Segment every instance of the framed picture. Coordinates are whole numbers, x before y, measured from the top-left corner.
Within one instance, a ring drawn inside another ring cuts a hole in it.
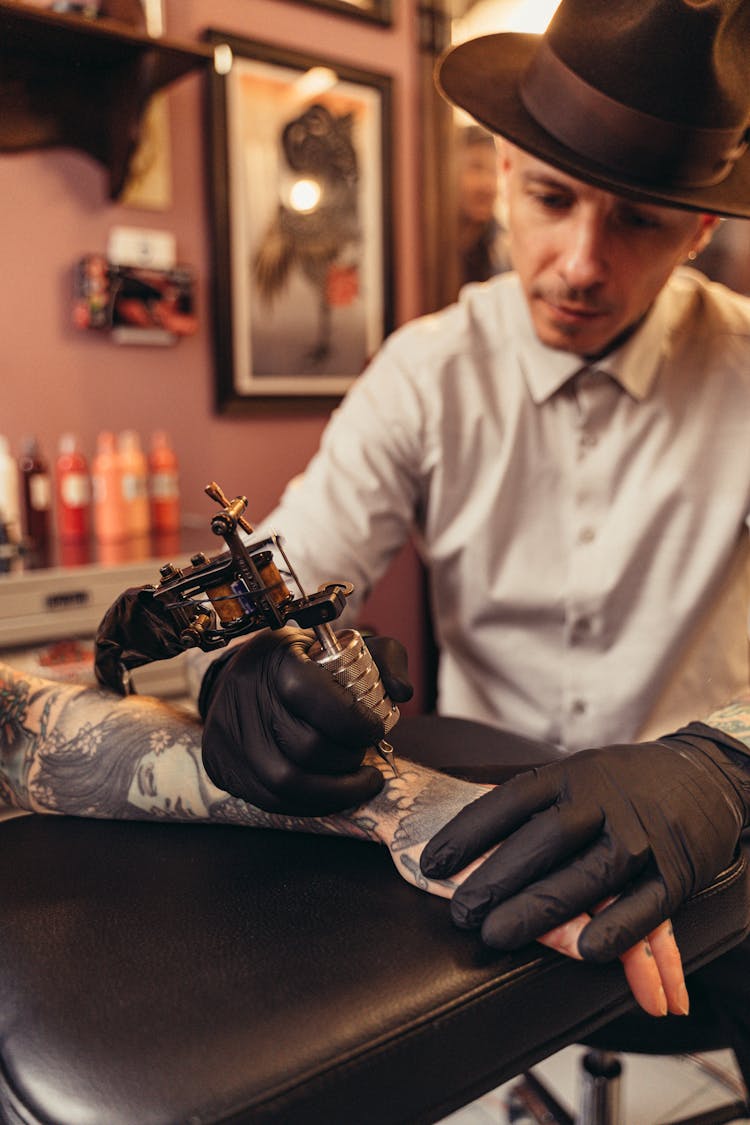
[[[387,26],[392,23],[392,15],[391,0],[303,0],[303,2],[319,7],[328,9],[342,14],[364,19]]]
[[[217,410],[238,411],[266,400],[296,404],[341,397],[393,327],[391,220],[391,78],[212,30],[205,36],[227,63],[210,76],[209,133],[214,229],[214,316]]]

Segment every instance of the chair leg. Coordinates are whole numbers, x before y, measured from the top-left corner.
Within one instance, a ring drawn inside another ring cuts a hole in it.
[[[508,1104],[508,1116],[511,1123],[532,1122],[536,1125],[621,1125],[621,1083],[622,1065],[618,1054],[597,1049],[588,1050],[582,1059],[578,1114],[573,1118],[541,1081],[531,1072],[524,1074],[510,1090]],[[670,1121],[668,1125],[722,1125],[747,1118],[750,1114],[750,1106],[743,1096],[744,1090],[740,1084],[725,1076],[700,1057],[685,1056],[728,1088],[736,1096],[733,1101],[704,1112]]]
[[[512,1087],[509,1093],[507,1105],[508,1119],[511,1125],[532,1122],[536,1125],[575,1125],[574,1119],[539,1079],[531,1072],[526,1072]]]
[[[579,1113],[574,1119],[539,1079],[531,1072],[524,1074],[521,1080],[512,1087],[508,1107],[508,1115],[511,1122],[531,1121],[538,1125],[620,1125],[620,1077],[622,1068],[617,1055],[610,1052],[592,1049],[586,1053],[582,1062],[582,1074]]]
[[[581,1080],[580,1114],[577,1120],[577,1125],[619,1125],[621,1113],[621,1082],[622,1066],[616,1053],[595,1049],[587,1052],[582,1061]]]

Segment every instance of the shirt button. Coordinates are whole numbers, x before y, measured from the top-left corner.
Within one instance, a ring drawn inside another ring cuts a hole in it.
[[[571,712],[575,715],[581,715],[585,713],[587,709],[587,704],[585,700],[577,699],[571,703]]]
[[[571,629],[571,640],[574,644],[582,641],[588,637],[592,628],[592,623],[589,618],[583,617],[573,621]]]
[[[585,526],[579,531],[578,538],[579,542],[584,543],[589,543],[593,541],[596,534],[595,529],[590,526]]]

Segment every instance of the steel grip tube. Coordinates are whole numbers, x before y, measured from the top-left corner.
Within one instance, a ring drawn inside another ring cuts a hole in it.
[[[344,687],[350,691],[382,720],[386,735],[396,724],[400,716],[399,710],[386,693],[376,664],[358,631],[349,628],[337,634],[329,627],[324,627],[324,634],[317,630],[319,636],[308,652],[309,657],[322,666]]]

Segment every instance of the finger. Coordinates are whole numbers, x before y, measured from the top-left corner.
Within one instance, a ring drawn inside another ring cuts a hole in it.
[[[269,811],[301,816],[323,816],[359,806],[370,800],[380,792],[385,782],[383,774],[375,767],[363,767],[355,773],[336,778],[306,773],[298,776],[302,784],[297,785],[293,779],[267,789],[260,783],[259,792],[265,791],[263,808]]]
[[[573,959],[582,960],[581,956],[578,950],[578,941],[581,933],[590,920],[590,914],[582,913],[554,928],[542,935],[537,939],[541,944],[559,952]]]
[[[648,941],[638,943],[621,958],[626,978],[636,1001],[651,1016],[664,1016],[667,1011],[667,1000],[657,961]],[[589,914],[582,913],[538,938],[541,944],[574,959],[581,959],[578,947],[580,936],[592,919]]]
[[[408,657],[405,647],[394,638],[386,636],[372,636],[366,638],[366,644],[379,670],[383,684],[387,693],[395,703],[406,702],[412,698],[414,690],[408,674]]]
[[[615,894],[639,872],[649,857],[645,839],[625,838],[616,845],[607,837],[600,838],[581,855],[581,850],[599,828],[599,810],[567,805],[549,809],[516,831],[457,891],[452,904],[452,915],[456,924],[469,927],[478,925],[491,909],[499,908],[488,930],[500,948],[517,948],[581,911],[590,910],[604,897]],[[572,858],[572,862],[555,870],[558,864]]]
[[[667,1015],[668,1005],[666,995],[658,964],[649,941],[645,940],[638,942],[619,957],[624,967],[625,975],[634,997],[641,1007],[650,1015],[659,1017]]]
[[[666,1015],[668,1005],[664,983],[658,963],[649,936],[643,941],[637,943],[621,956],[626,978],[631,988],[631,992],[639,1004],[647,1013],[658,1017]],[[593,915],[601,913],[617,900],[613,897],[608,897],[596,906]]]
[[[668,1009],[674,1015],[688,1015],[690,1006],[680,951],[675,938],[671,919],[668,919],[647,936],[660,976],[666,997]]]
[[[617,900],[596,915],[581,936],[579,948],[584,959],[596,962],[605,962],[619,956],[660,926],[671,914],[675,904],[670,902],[665,885],[659,875],[648,874],[643,875],[624,891]]]
[[[442,878],[456,873],[491,846],[502,841],[532,816],[546,809],[553,804],[559,791],[557,767],[553,765],[540,770],[530,770],[513,778],[484,795],[461,811],[429,841],[422,855],[421,864],[423,873],[434,878]]]
[[[317,773],[334,775],[352,772],[360,766],[365,748],[375,740],[367,740],[364,748],[357,739],[357,745],[345,744],[324,734],[317,728],[282,710],[269,716],[273,740],[280,750],[289,760],[302,769]]]
[[[363,749],[376,742],[385,735],[382,720],[365,704],[358,701],[353,693],[338,683],[328,671],[308,658],[301,644],[289,645],[283,652],[271,687],[291,714],[307,723],[332,740],[342,744],[351,744]]]

